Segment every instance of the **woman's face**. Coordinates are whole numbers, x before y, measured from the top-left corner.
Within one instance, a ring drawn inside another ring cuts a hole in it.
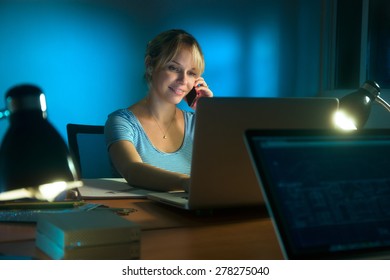
[[[195,81],[199,76],[198,70],[196,68],[192,53],[188,48],[182,48],[172,60],[160,68],[155,70],[152,75],[151,92],[161,98],[170,103],[178,104],[188,93],[195,85]]]

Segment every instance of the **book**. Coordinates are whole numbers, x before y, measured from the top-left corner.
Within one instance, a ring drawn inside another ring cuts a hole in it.
[[[37,231],[36,236],[36,246],[50,257],[55,260],[96,260],[107,259],[114,260],[124,260],[139,259],[140,255],[140,243],[139,241],[127,243],[122,243],[105,245],[93,246],[89,246],[69,248],[62,248],[58,246],[55,242],[50,239],[45,235]]]
[[[117,215],[109,210],[103,210],[95,211],[91,210],[86,212],[55,214],[43,214],[39,216],[37,224],[36,235],[36,246],[48,255],[54,259],[97,259],[136,259],[139,254],[140,232],[140,227],[136,224],[124,218]]]

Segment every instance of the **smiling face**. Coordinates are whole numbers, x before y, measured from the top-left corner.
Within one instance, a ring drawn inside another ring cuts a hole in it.
[[[195,85],[195,80],[199,77],[200,73],[194,59],[193,53],[189,47],[183,47],[178,50],[173,58],[165,64],[154,70],[151,76],[150,87],[150,93],[156,95],[160,98],[170,103],[178,104]]]
[[[156,97],[172,104],[178,104],[193,87],[196,79],[203,73],[205,66],[203,53],[197,40],[190,34],[183,30],[177,29],[173,29],[161,33],[148,43],[145,56],[145,78],[149,87],[149,95]]]

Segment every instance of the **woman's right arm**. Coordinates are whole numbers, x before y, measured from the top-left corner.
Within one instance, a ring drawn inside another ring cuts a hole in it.
[[[117,170],[126,180],[131,185],[157,191],[188,190],[189,180],[190,180],[188,175],[172,172],[158,168],[143,162],[134,145],[130,141],[123,140],[110,144],[109,152],[112,162]]]

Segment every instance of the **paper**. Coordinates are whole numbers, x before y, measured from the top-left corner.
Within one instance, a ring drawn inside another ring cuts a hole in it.
[[[145,197],[150,191],[133,187],[127,184],[126,180],[122,178],[99,178],[97,179],[83,179],[84,186],[79,188],[78,189],[80,194],[82,198],[86,199],[90,199],[119,198]]]

